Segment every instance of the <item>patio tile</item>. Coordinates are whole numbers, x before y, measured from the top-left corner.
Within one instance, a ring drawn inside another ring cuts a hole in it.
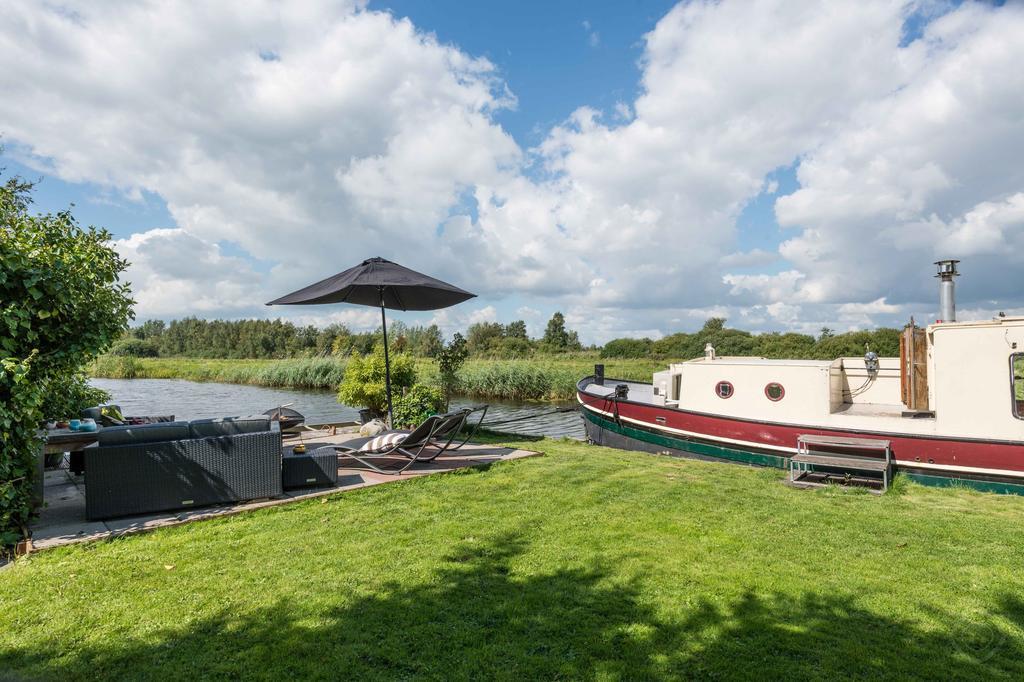
[[[48,525],[41,527],[34,527],[32,538],[34,551],[92,539],[98,539],[110,535],[107,527],[103,522],[97,521],[91,522],[82,520],[78,522]]]

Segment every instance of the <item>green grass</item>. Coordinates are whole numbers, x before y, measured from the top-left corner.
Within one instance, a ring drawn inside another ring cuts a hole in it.
[[[312,359],[258,360],[174,358],[133,358],[102,356],[91,367],[91,376],[107,378],[171,378],[293,388],[336,390],[344,373],[345,360],[326,358]],[[575,394],[575,384],[581,377],[591,374],[596,357],[581,356],[547,357],[528,360],[490,360],[476,359],[468,361],[460,373],[463,395],[487,399],[537,401],[558,401],[572,399]],[[610,360],[605,362],[607,375],[616,378],[650,381],[652,372],[667,366],[665,362],[654,360]],[[436,366],[429,359],[416,359],[417,373],[421,380],[431,381],[437,374]]]
[[[781,485],[782,472],[616,451],[562,441],[518,442],[547,456],[499,464],[485,470],[427,477],[232,517],[33,555],[0,572],[0,670],[15,678],[98,679],[552,679],[736,678],[753,679],[919,678],[1022,679],[1024,666],[1024,498],[900,485],[901,492],[880,497],[841,490],[798,491]]]

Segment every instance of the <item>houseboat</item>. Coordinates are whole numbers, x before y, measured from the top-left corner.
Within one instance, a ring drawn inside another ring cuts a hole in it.
[[[882,490],[896,472],[929,485],[964,484],[984,490],[1024,494],[1024,317],[1000,316],[988,321],[956,322],[953,285],[958,260],[939,261],[941,319],[923,329],[910,323],[901,334],[899,357],[879,357],[869,349],[863,357],[844,357],[829,361],[719,357],[709,345],[702,358],[671,364],[668,369],[654,373],[652,384],[604,378],[600,367],[576,386],[589,441],[620,448],[789,468],[792,482],[807,484],[877,480]]]

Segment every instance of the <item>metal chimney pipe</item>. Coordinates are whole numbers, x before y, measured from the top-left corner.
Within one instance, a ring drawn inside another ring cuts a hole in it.
[[[959,276],[956,265],[961,261],[953,259],[936,261],[937,271],[936,277],[940,279],[939,304],[939,312],[940,318],[937,322],[956,322],[955,297],[955,288],[954,277]]]

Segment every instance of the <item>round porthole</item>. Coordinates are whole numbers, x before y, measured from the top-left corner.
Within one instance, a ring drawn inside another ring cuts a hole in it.
[[[774,402],[780,401],[785,396],[785,390],[783,386],[775,381],[766,385],[765,389],[765,394],[768,399]]]
[[[733,385],[727,381],[721,381],[716,384],[715,391],[717,396],[724,399],[732,397],[734,390]]]

